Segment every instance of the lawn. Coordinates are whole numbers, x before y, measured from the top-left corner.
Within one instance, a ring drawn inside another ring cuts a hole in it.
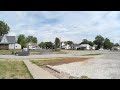
[[[55,58],[55,59],[53,58],[49,59],[37,60],[31,60],[31,62],[39,66],[40,66],[53,65],[51,66],[57,65],[66,64],[74,62],[78,62],[90,59],[88,58],[78,58],[74,57],[76,58]]]
[[[0,61],[0,79],[32,79],[32,77],[27,68],[23,61]]]
[[[0,55],[12,55],[12,52],[15,52],[13,54],[16,52],[21,51],[23,50],[0,50]]]

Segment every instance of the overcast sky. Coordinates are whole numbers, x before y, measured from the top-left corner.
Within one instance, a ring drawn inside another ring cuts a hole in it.
[[[55,37],[57,37],[61,38],[62,41],[71,40],[76,43],[80,43],[82,40],[83,39],[94,40],[95,36],[97,35],[101,35],[106,38],[106,37],[111,39],[112,42],[119,42],[120,38],[120,12],[118,11],[0,11],[0,19],[1,21],[5,21],[10,27],[10,30],[9,35],[14,35],[16,36],[20,34],[25,34],[26,36],[31,35],[35,36],[38,38],[39,42],[44,41],[54,41]]]

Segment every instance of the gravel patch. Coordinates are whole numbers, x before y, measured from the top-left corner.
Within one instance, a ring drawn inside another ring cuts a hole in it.
[[[73,63],[60,65],[56,66],[53,66],[53,68],[59,70],[57,71],[64,72],[70,74],[70,76],[76,77],[80,78],[82,76],[86,76],[92,79],[120,79],[120,60],[112,60],[100,59],[96,59],[94,60],[89,60],[81,62],[77,62]]]

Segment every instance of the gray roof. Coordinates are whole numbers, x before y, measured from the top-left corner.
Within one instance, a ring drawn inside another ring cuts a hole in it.
[[[6,36],[6,37],[8,41],[8,43],[15,43],[16,42],[15,37],[16,36]]]
[[[6,36],[8,43],[15,43],[16,41],[15,36]],[[1,41],[3,37],[4,36],[0,36],[0,43]]]

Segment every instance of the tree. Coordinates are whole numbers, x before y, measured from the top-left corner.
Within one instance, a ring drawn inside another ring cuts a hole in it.
[[[91,46],[93,46],[95,44],[91,41],[90,41],[87,43]]]
[[[117,43],[115,43],[114,46],[119,46],[119,44]]]
[[[27,43],[32,42],[33,38],[33,36],[28,36],[27,38],[26,36],[26,41]]]
[[[51,42],[45,42],[44,44],[46,49],[52,49],[53,47],[53,43]]]
[[[112,44],[108,38],[106,38],[104,42],[104,49],[111,49],[113,45]]]
[[[38,44],[39,47],[44,49],[45,47],[45,43],[44,42],[40,42],[42,43]]]
[[[26,39],[26,41],[27,43],[32,42],[33,43],[37,43],[37,38],[32,36],[28,36]]]
[[[59,48],[60,46],[60,39],[56,37],[55,40],[55,49]]]
[[[74,42],[70,41],[65,42],[69,45],[74,44],[72,43]]]
[[[24,34],[20,34],[18,37],[17,43],[21,45],[23,47],[21,48],[26,48],[27,47],[25,35]]]
[[[7,34],[8,34],[8,33],[10,29],[8,25],[3,21],[0,21],[0,34],[1,36]]]
[[[79,44],[89,44],[89,41],[87,39],[83,39],[81,43]]]
[[[35,37],[34,36],[32,42],[35,43],[37,43],[37,38]]]
[[[94,42],[97,46],[97,49],[99,49],[103,46],[104,40],[104,39],[101,35],[97,35],[95,38]]]
[[[79,44],[90,44],[88,45],[93,46],[94,43],[91,41],[86,40],[88,39],[83,39],[83,41]]]

